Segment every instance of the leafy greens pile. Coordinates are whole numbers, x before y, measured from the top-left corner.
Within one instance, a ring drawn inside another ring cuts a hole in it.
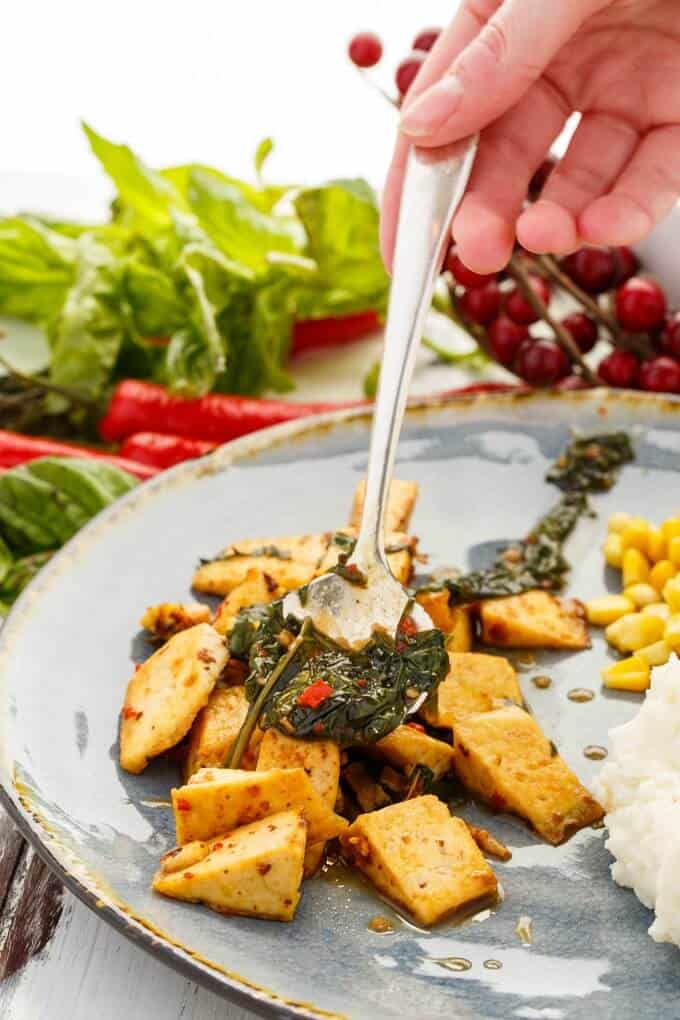
[[[0,477],[0,616],[4,616],[15,599],[57,548],[69,539],[98,512],[137,484],[134,477],[114,466],[98,461],[51,457],[46,457],[6,471]]]
[[[390,637],[377,633],[362,651],[350,653],[312,629],[280,674],[266,698],[258,723],[263,728],[275,727],[291,736],[329,738],[344,747],[370,744],[385,736],[405,720],[408,709],[420,696],[433,690],[448,672],[449,662],[442,632],[434,629],[414,634],[400,634],[396,642]],[[280,600],[268,606],[252,607],[241,612],[230,636],[231,654],[249,660],[250,672],[246,682],[246,692],[252,707],[287,651],[287,642],[280,640],[283,634],[292,637],[300,634],[300,622],[293,617],[284,618]],[[303,692],[321,680],[333,689],[320,704],[313,706],[299,701]]]
[[[113,143],[84,126],[93,152],[117,189],[110,222],[93,227],[26,216],[0,220],[0,313],[39,323],[46,331],[51,351],[50,382],[97,402],[117,378],[151,378],[192,397],[213,390],[247,395],[291,386],[284,365],[295,321],[385,308],[389,283],[378,250],[378,214],[373,193],[363,180],[337,180],[315,187],[276,187],[261,183],[262,166],[272,146],[266,139],[256,153],[257,187],[196,163],[154,171],[126,146]]]

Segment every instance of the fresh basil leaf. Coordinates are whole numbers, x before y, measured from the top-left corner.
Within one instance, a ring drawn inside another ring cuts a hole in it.
[[[76,248],[73,242],[33,219],[12,218],[0,221],[0,312],[6,315],[44,323],[53,318],[59,311],[75,275]]]

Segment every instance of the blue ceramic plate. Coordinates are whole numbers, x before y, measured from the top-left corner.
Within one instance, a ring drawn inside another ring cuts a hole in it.
[[[0,647],[0,721],[3,727],[1,777],[7,804],[26,834],[74,892],[135,941],[198,980],[269,1015],[314,1017],[340,1014],[355,1018],[588,1018],[599,1015],[625,1020],[679,1015],[680,983],[677,948],[654,944],[646,932],[652,918],[631,893],[612,884],[604,830],[587,829],[557,850],[535,839],[520,821],[469,804],[460,813],[492,830],[512,847],[512,861],[495,866],[506,896],[496,910],[458,926],[447,924],[427,933],[401,920],[367,888],[342,876],[308,882],[294,924],[228,918],[154,895],[149,884],[160,855],[173,845],[172,819],[166,800],[177,775],[171,762],[158,760],[137,778],[117,768],[117,718],[132,662],[149,653],[136,624],[148,603],[187,596],[196,559],[242,537],[324,530],[346,522],[353,488],[365,469],[369,422],[365,414],[346,415],[271,430],[225,447],[208,460],[184,465],[139,488],[95,520],[60,553],[23,596],[2,632]],[[629,427],[636,438],[637,462],[625,470],[613,493],[594,499],[599,517],[581,522],[569,548],[572,593],[586,599],[602,593],[607,582],[600,551],[607,513],[620,508],[659,519],[680,508],[680,404],[654,398],[585,393],[556,397],[486,397],[410,411],[398,455],[397,473],[422,485],[414,526],[432,566],[479,564],[495,541],[521,536],[555,498],[555,489],[543,482],[546,467],[564,446],[571,428]],[[537,662],[517,657],[524,694],[542,726],[586,784],[600,767],[582,753],[587,744],[607,745],[607,729],[630,718],[640,698],[602,691],[598,674],[608,655],[597,633],[591,650],[575,655],[541,654]],[[396,930],[391,935],[376,935],[366,927],[377,912],[394,917]],[[520,916],[532,918],[533,944],[525,947],[515,931]],[[577,704],[566,697],[574,687],[592,688],[595,699]],[[531,682],[536,673],[553,677],[552,687],[540,691]]]

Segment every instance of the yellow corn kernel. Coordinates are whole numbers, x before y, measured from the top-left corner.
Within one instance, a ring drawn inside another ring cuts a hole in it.
[[[625,551],[630,548],[634,548],[647,555],[650,526],[648,522],[641,518],[633,518],[621,533],[622,548]]]
[[[608,523],[608,531],[611,533],[622,533],[626,528],[634,519],[630,514],[623,512],[617,512],[610,516]]]
[[[666,623],[664,633],[664,640],[669,647],[676,652],[680,650],[680,615],[672,615]]]
[[[584,606],[588,620],[592,625],[604,627],[613,623],[624,615],[635,613],[635,604],[631,599],[623,595],[609,595],[591,600]]]
[[[650,571],[648,560],[639,549],[630,547],[624,550],[622,560],[622,576],[624,590],[634,584],[642,582],[647,582]]]
[[[660,640],[639,650],[636,655],[643,659],[651,668],[665,664],[668,660],[672,650],[668,645],[665,640]]]
[[[622,558],[623,552],[620,533],[610,532],[606,538],[603,547],[604,559],[609,566],[616,568],[621,568],[622,564]]]
[[[648,557],[654,563],[661,561],[667,556],[667,542],[665,536],[660,528],[650,528],[648,533],[647,552]]]
[[[666,623],[658,617],[639,613],[632,613],[622,617],[607,627],[605,633],[606,640],[620,652],[634,652],[661,639],[664,635]]]
[[[677,575],[666,583],[663,589],[663,596],[664,600],[669,606],[672,612],[676,613],[680,612],[680,577]]]
[[[605,687],[615,689],[639,692],[646,690],[649,686],[651,667],[640,655],[634,655],[628,658],[619,661],[602,670],[602,678]]]
[[[646,606],[640,611],[645,615],[651,615],[656,616],[665,621],[669,619],[671,615],[671,608],[664,602],[657,602]]]
[[[676,567],[680,566],[680,536],[677,536],[670,539],[667,546],[668,550],[668,558]]]
[[[625,589],[624,596],[632,602],[636,608],[641,609],[658,601],[658,591],[649,583],[640,582]]]
[[[674,518],[669,518],[662,523],[661,529],[667,542],[669,542],[675,537],[680,536],[680,517],[672,517]]]
[[[650,571],[648,581],[659,593],[663,592],[665,584],[678,573],[677,567],[669,559],[663,559],[653,565]]]

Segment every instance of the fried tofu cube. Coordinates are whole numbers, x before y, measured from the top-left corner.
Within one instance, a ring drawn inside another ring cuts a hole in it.
[[[350,862],[367,876],[381,893],[406,910],[420,923],[430,925],[459,910],[497,892],[497,880],[462,820],[451,816],[446,805],[434,796],[426,795],[392,805],[371,813],[360,815],[341,836],[341,843]]]
[[[279,584],[276,580],[267,573],[257,568],[251,568],[247,572],[244,580],[227,595],[218,608],[213,625],[219,633],[224,634],[230,632],[240,611],[251,606],[269,604],[283,597],[288,589]]]
[[[471,714],[488,711],[503,706],[508,699],[520,706],[523,702],[521,691],[515,670],[505,658],[481,653],[449,653],[449,672],[422,707],[419,713],[430,725],[443,728],[452,728],[462,719]]]
[[[140,620],[140,626],[148,631],[156,639],[165,640],[177,633],[190,628],[200,623],[210,623],[212,615],[210,608],[199,603],[183,604],[165,602],[148,607]]]
[[[558,599],[547,592],[536,590],[519,595],[483,601],[480,605],[480,614],[483,643],[501,647],[524,648],[583,649],[589,646],[589,634],[583,605],[576,599]]]
[[[352,792],[359,806],[363,812],[372,812],[390,803],[390,799],[383,787],[370,776],[364,764],[359,761],[353,761],[343,771],[342,776]]]
[[[243,686],[223,687],[214,688],[206,704],[197,717],[191,730],[185,769],[185,773],[187,780],[201,768],[223,766],[245,719],[249,704]],[[259,744],[263,735],[260,729],[256,728],[243,757],[241,767],[251,769],[255,767]]]
[[[120,736],[120,764],[127,771],[138,774],[147,766],[149,759],[173,747],[187,734],[197,715],[207,702],[228,657],[224,639],[208,623],[201,623],[174,636],[148,659],[133,675],[128,685],[121,717]]]
[[[417,594],[416,600],[429,615],[435,627],[442,631],[447,636],[446,645],[448,650],[454,652],[464,652],[471,651],[474,639],[472,618],[469,608],[465,606],[450,606],[449,601],[449,592],[444,591],[422,591]]]
[[[306,823],[300,811],[287,810],[231,831],[213,841],[193,843],[183,848],[180,855],[164,858],[153,882],[156,891],[170,897],[191,902],[200,902],[220,913],[289,921],[293,919],[300,896],[306,836]]]
[[[431,770],[435,779],[439,779],[453,769],[454,754],[452,746],[441,740],[434,738],[409,724],[399,726],[366,750],[408,773],[414,766],[423,765]]]
[[[519,707],[512,707],[470,716],[458,722],[454,730],[455,770],[467,787],[497,810],[512,812],[526,819],[543,838],[556,846],[579,829],[602,817],[603,811],[601,807],[557,753],[532,716]]]
[[[385,526],[387,532],[403,532],[408,529],[413,511],[418,495],[419,487],[416,482],[393,479],[390,484],[386,514]],[[360,524],[365,494],[365,479],[358,483],[355,491],[349,523],[350,527],[358,529]]]
[[[346,820],[337,815],[322,799],[314,788],[308,775],[302,768],[285,769],[273,768],[266,771],[255,772],[233,769],[202,769],[192,776],[188,784],[172,791],[177,843],[181,846],[195,840],[207,840],[241,825],[246,824],[282,810],[294,809],[303,812],[308,825],[308,839],[310,843],[322,842],[337,836],[347,825]]]
[[[411,577],[413,569],[413,561],[417,548],[417,539],[400,533],[389,533],[386,538],[386,547],[388,563],[395,578],[403,584],[407,584]],[[335,543],[331,542],[317,569],[315,576],[320,576],[330,570],[337,565],[339,556],[342,551],[341,547]],[[356,538],[356,529],[348,528],[339,529],[338,534],[343,534]]]
[[[315,790],[332,811],[338,799],[340,771],[340,747],[330,740],[302,740],[282,734],[272,727],[266,731],[260,745],[257,766],[258,770],[267,770],[271,768],[302,768],[307,774]],[[325,841],[313,843],[310,839],[305,856],[305,877],[308,877],[318,869],[325,855]]]
[[[253,569],[265,574],[287,591],[298,588],[312,579],[319,563],[325,554],[330,540],[330,533],[319,534],[279,538],[249,539],[228,547],[216,559],[200,565],[195,572],[192,583],[195,590],[211,594],[225,596],[246,580],[248,572]]]

